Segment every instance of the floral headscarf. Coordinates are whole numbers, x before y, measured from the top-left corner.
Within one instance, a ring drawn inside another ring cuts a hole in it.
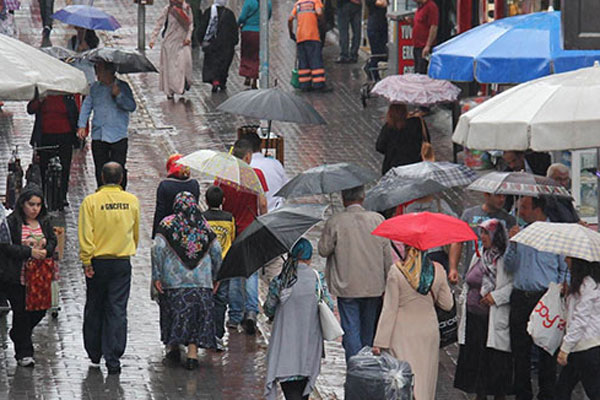
[[[209,249],[212,241],[217,237],[204,218],[193,195],[185,191],[177,194],[175,198],[173,208],[174,214],[168,216],[163,219],[158,226],[157,233],[163,236],[185,266],[190,269],[194,269],[199,263]]]
[[[480,294],[484,296],[495,290],[497,269],[497,260],[504,255],[508,242],[508,238],[505,227],[499,219],[489,219],[480,224],[479,228],[484,230],[489,234],[491,241],[491,246],[487,249],[483,249],[481,256],[481,266],[483,273],[482,285]]]

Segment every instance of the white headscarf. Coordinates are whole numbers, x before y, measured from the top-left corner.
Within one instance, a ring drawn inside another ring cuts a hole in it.
[[[218,12],[217,7],[225,7],[227,0],[215,0],[211,8],[210,20],[207,29],[204,39],[204,42],[209,42],[216,37],[217,33],[218,21]]]

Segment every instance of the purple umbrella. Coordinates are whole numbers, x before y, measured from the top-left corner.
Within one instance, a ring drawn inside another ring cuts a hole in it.
[[[67,24],[94,30],[102,30],[113,31],[121,27],[117,20],[112,16],[97,8],[85,5],[70,5],[58,11],[51,16],[53,18]]]

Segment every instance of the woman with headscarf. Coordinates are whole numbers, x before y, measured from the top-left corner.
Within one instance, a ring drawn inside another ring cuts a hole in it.
[[[160,222],[151,251],[152,265],[152,280],[155,288],[161,294],[160,321],[162,342],[167,346],[167,359],[179,359],[179,345],[187,345],[187,358],[185,366],[189,371],[199,367],[197,348],[216,348],[215,327],[213,316],[213,282],[222,263],[221,247],[214,233],[204,218],[193,195],[188,192],[182,192],[176,195],[173,208],[174,213]]]
[[[475,393],[477,400],[487,399],[488,394],[498,400],[503,399],[512,392],[512,362],[509,327],[510,297],[512,290],[512,276],[504,268],[503,258],[508,244],[508,237],[503,224],[497,219],[490,219],[479,225],[482,248],[481,256],[474,255],[466,275],[459,301],[461,318],[459,324],[458,336],[460,348],[454,383],[455,387],[469,393]]]
[[[148,47],[153,48],[159,33],[163,27],[162,35],[163,41],[161,49],[159,89],[165,93],[168,99],[173,99],[175,93],[181,95],[192,86],[192,60],[191,47],[192,33],[194,29],[193,14],[190,6],[183,0],[170,0],[168,5],[164,8],[156,23]]]
[[[444,269],[440,264],[429,259],[426,254],[415,248],[406,246],[403,253],[396,243],[395,248],[397,253],[396,260],[389,270],[384,297],[384,301],[374,341],[373,353],[378,354],[383,350],[390,352],[393,357],[406,361],[411,365],[415,378],[415,400],[431,400],[435,398],[438,369],[440,340],[438,320],[434,304],[446,311],[451,310],[454,302]]]
[[[307,400],[314,387],[320,371],[321,358],[323,353],[323,340],[318,311],[318,301],[324,301],[333,311],[333,303],[322,273],[316,271],[310,267],[313,249],[311,243],[302,237],[293,247],[279,275],[271,281],[266,301],[263,307],[264,313],[273,323],[267,358],[268,363],[265,396],[267,400],[277,400],[277,381],[281,386],[286,400]]]
[[[175,162],[184,157],[180,154],[173,154],[168,159],[166,164],[167,178],[160,182],[156,194],[156,205],[153,223],[152,236],[153,239],[159,224],[166,216],[173,214],[173,203],[176,195],[182,191],[186,191],[192,193],[198,202],[200,191],[199,183],[194,179],[190,178],[190,172],[189,168]]]
[[[237,22],[234,13],[226,7],[227,0],[215,0],[212,6],[203,13],[198,31],[199,41],[202,45],[204,54],[203,73],[203,82],[211,84],[213,93],[219,90],[225,90],[226,86],[229,69],[233,59],[235,47],[238,43],[239,39]]]
[[[243,6],[238,21],[241,31],[241,48],[239,72],[240,76],[245,77],[244,85],[249,86],[253,89],[257,89],[257,80],[259,76],[259,47],[260,42],[259,38],[260,20],[259,0],[244,0]],[[271,0],[268,0],[268,17],[271,18],[272,7]]]

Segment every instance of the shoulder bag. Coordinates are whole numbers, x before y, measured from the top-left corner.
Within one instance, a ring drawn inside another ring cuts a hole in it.
[[[451,311],[446,311],[437,306],[435,297],[432,290],[429,290],[434,303],[435,310],[437,315],[440,338],[440,349],[446,346],[458,342],[458,318],[456,308],[456,304],[455,300]]]
[[[333,341],[342,336],[344,332],[339,322],[327,304],[322,300],[323,294],[323,290],[318,272],[315,270],[315,274],[319,291],[318,296],[318,309],[321,328],[324,340]]]

